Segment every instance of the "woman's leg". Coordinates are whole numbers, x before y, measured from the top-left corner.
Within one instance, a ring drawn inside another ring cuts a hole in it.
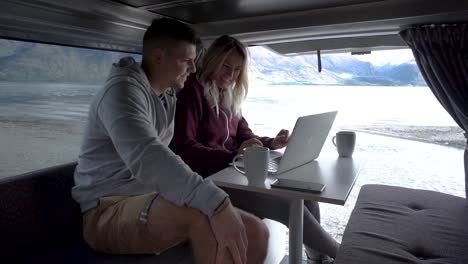
[[[309,211],[314,217],[317,221],[319,224],[321,221],[320,210],[319,203],[314,201],[313,201],[308,200],[304,201],[304,207],[308,209]]]
[[[265,194],[251,192],[228,188],[222,188],[228,193],[233,204],[237,207],[253,214],[261,218],[268,218],[282,223],[288,226],[289,220],[289,203],[287,199]],[[335,257],[339,247],[339,244],[324,230],[315,216],[320,219],[319,205],[315,202],[306,201],[304,208],[304,219],[303,238],[304,244],[313,249],[329,256]]]
[[[321,222],[320,213],[320,208],[318,203],[314,201],[311,201],[307,200],[305,201],[304,202],[304,208],[305,206],[304,214],[307,209],[312,214],[319,224]],[[309,259],[314,260],[320,260],[322,254],[318,251],[312,248],[306,243],[304,243],[305,249],[306,254]]]

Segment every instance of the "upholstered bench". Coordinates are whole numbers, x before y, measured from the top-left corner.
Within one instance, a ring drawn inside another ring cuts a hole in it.
[[[400,263],[442,263],[447,264],[451,263],[464,264],[468,263],[468,201],[463,198],[437,192],[379,185],[364,185],[361,190],[354,209],[345,230],[340,251],[334,263],[339,264],[367,263],[371,264]]]
[[[170,250],[159,256],[150,255],[146,256],[139,255],[117,256],[98,253],[87,246],[82,237],[81,213],[78,204],[71,198],[71,188],[73,184],[73,174],[76,163],[72,163],[0,180],[0,263],[75,263],[80,264],[101,263],[128,263],[137,264],[150,263],[154,264],[161,263],[193,263],[190,246],[185,244]]]
[[[82,223],[79,205],[74,201],[71,195],[71,189],[73,185],[73,174],[77,163],[71,163],[49,168],[18,176],[7,178],[0,180],[0,263],[14,263],[83,264],[119,264],[123,263],[142,264],[157,264],[161,263],[180,264],[193,263],[190,245],[187,243],[173,248],[158,256],[150,255],[111,255],[95,252],[84,241],[82,235]],[[282,224],[264,218],[264,222],[270,230],[269,251],[265,263],[279,263],[284,256],[286,236],[285,228]]]

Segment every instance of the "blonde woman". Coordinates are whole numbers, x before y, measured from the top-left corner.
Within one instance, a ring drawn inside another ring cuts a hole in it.
[[[175,122],[174,136],[171,145],[175,153],[179,155],[193,170],[205,177],[210,175],[228,166],[236,154],[244,148],[251,145],[262,145],[274,150],[286,146],[289,134],[288,130],[281,130],[275,138],[259,137],[252,132],[241,112],[241,105],[248,92],[248,82],[247,69],[248,53],[244,45],[234,38],[229,36],[221,36],[213,42],[204,55],[197,75],[190,76],[184,87],[178,94]],[[334,257],[340,245],[324,231],[319,222],[320,216],[319,208],[317,203],[307,201],[305,205],[304,218],[304,241],[309,257],[318,259],[316,263],[321,263],[320,254]],[[235,205],[260,217],[274,219],[286,224],[288,223],[288,201],[265,194],[256,194],[237,190],[225,189]]]

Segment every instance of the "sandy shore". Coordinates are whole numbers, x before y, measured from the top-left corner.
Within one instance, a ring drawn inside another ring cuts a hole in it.
[[[393,125],[392,126],[386,125],[373,125],[370,127],[365,127],[363,126],[355,127],[351,130],[390,137],[402,138],[403,139],[414,140],[422,142],[436,144],[453,147],[461,149],[464,149],[466,141],[463,130],[458,127],[434,126],[415,126]]]
[[[36,122],[18,122],[2,121],[0,124],[0,178],[20,174],[39,169],[74,161],[77,159],[82,137],[81,133],[83,125],[78,122],[70,124],[70,123],[46,121]]]
[[[465,179],[463,161],[464,149],[457,147],[453,147],[448,144],[428,144],[420,140],[409,140],[396,137],[389,137],[364,133],[357,133],[358,141],[355,153],[366,155],[367,161],[361,171],[345,206],[340,206],[325,204],[321,204],[322,218],[322,225],[340,242],[345,227],[354,206],[361,187],[366,184],[382,184],[437,191],[458,196],[465,197]]]
[[[429,141],[433,144],[427,144],[428,138],[414,138],[417,136],[426,135],[428,131],[418,131],[414,128],[408,132],[402,132],[399,127],[392,136],[382,136],[381,134],[393,132],[392,128],[382,131],[358,132],[355,154],[365,155],[367,159],[361,171],[345,205],[343,206],[320,203],[321,213],[321,224],[337,241],[341,242],[346,225],[353,209],[362,186],[366,184],[380,184],[436,191],[461,197],[465,197],[465,179],[463,163],[464,150],[461,146],[459,134],[460,130],[456,129],[451,133],[444,128],[434,128],[431,134],[439,141]]]

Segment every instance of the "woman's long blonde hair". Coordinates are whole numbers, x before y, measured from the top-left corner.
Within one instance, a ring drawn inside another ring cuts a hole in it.
[[[248,92],[248,78],[247,71],[248,53],[246,48],[241,42],[234,38],[226,35],[223,35],[215,40],[208,49],[204,55],[203,59],[200,66],[201,69],[198,74],[199,81],[204,86],[204,95],[210,102],[215,109],[216,112],[219,116],[219,107],[220,103],[234,115],[240,117],[241,115],[241,105]],[[242,69],[241,69],[238,77],[233,84],[233,89],[219,89],[216,85],[214,80],[216,73],[220,72],[225,60],[232,52],[238,53],[243,59]]]

